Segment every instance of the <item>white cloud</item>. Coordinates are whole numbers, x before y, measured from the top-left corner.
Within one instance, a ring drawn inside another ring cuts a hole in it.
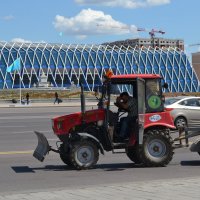
[[[147,5],[154,6],[168,4],[172,1],[170,0],[146,0],[147,4]]]
[[[144,7],[151,6],[155,6],[167,4],[171,2],[171,0],[75,0],[75,2],[81,5],[98,5],[105,6],[118,7],[133,8]]]
[[[12,42],[19,43],[46,43],[46,42],[42,40],[40,41],[36,41],[34,42],[30,40],[26,40],[21,38],[14,38],[10,41]]]
[[[107,15],[103,13],[105,12],[100,11],[96,11],[91,9],[83,9],[82,11],[75,16],[70,18],[58,15],[56,16],[54,21],[53,24],[56,30],[63,34],[59,34],[61,35],[65,34],[66,35],[72,35],[82,39],[90,35],[109,35],[117,34],[117,35],[121,34],[136,33],[137,29],[134,25],[130,26],[127,25],[118,21],[114,20],[111,15]]]
[[[23,39],[21,38],[14,38],[10,41],[12,42],[25,43],[32,43],[32,41]]]
[[[8,15],[1,18],[6,21],[10,21],[14,19],[14,16],[12,15]]]

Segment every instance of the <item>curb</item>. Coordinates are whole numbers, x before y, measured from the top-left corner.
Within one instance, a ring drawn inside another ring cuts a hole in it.
[[[58,105],[59,104],[55,104],[51,103],[53,104],[39,103],[41,104],[32,104],[28,105],[12,104],[0,104],[0,108],[26,108],[41,107],[81,107],[81,103],[62,103]],[[89,106],[97,106],[97,102],[88,102],[86,106],[86,107]]]

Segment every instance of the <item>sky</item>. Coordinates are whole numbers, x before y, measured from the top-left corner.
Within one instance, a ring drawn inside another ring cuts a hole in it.
[[[200,15],[200,0],[1,0],[0,8],[0,41],[13,42],[39,42],[56,43],[79,44],[100,44],[105,42],[128,39],[142,37],[148,38],[150,37],[148,32],[152,29],[165,31],[164,35],[157,33],[155,37],[161,37],[173,39],[183,39],[185,43],[185,50],[189,57],[192,52],[200,51],[200,46],[189,46],[193,44],[200,44],[200,29],[199,25]],[[137,32],[138,27],[144,29],[144,31]]]

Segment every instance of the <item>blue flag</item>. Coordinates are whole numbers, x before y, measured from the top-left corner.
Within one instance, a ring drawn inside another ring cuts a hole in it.
[[[20,58],[17,58],[9,67],[8,66],[6,71],[10,73],[16,70],[19,70],[21,67],[20,63],[21,65],[20,60]]]

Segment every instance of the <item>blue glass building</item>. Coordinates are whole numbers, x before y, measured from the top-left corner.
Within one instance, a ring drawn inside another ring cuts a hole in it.
[[[40,80],[41,75],[44,74],[47,76],[47,80],[52,87],[70,87],[71,83],[79,84],[80,81],[83,82],[86,90],[92,91],[96,86],[101,84],[102,77],[105,73],[106,70],[111,69],[114,74],[148,73],[161,74],[166,82],[169,84],[169,91],[174,92],[195,92],[199,91],[199,81],[196,74],[191,65],[185,53],[177,49],[167,48],[169,49],[140,48],[140,49],[131,47],[102,45],[72,45],[58,44],[36,43],[4,43],[0,42],[0,89],[19,88],[21,78],[21,88],[30,88],[35,86]],[[5,70],[18,58],[20,58],[21,64],[21,70],[9,73]]]

